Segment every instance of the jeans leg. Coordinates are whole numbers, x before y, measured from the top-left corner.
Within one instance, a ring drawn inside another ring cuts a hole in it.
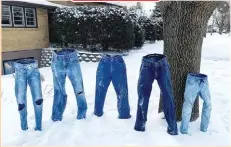
[[[53,121],[60,121],[62,120],[62,116],[65,109],[67,100],[67,96],[65,90],[65,86],[66,72],[64,71],[64,67],[60,66],[58,63],[54,63],[52,66],[53,77],[54,91],[54,97],[52,109],[52,117],[51,117]]]
[[[170,71],[168,65],[165,65],[159,68],[159,75],[157,79],[158,83],[159,86],[162,94],[163,106],[164,113],[166,120],[168,124],[167,132],[171,135],[176,135],[178,134],[177,123],[176,124],[175,108],[174,99],[172,86],[171,79]]]
[[[34,108],[35,116],[36,125],[35,130],[40,130],[41,132],[42,126],[42,115],[43,101],[41,87],[41,83],[40,74],[38,69],[33,69],[30,74],[28,78],[28,82],[30,87],[33,100],[33,104]]]
[[[78,61],[79,60],[77,60],[70,62],[68,65],[67,71],[67,75],[69,78],[72,84],[75,94],[77,101],[77,105],[78,109],[77,114],[77,119],[82,119],[86,117],[87,108],[87,104],[84,91],[84,87],[83,83],[81,70],[80,65]]]
[[[211,98],[209,88],[207,80],[206,82],[202,84],[201,90],[200,93],[200,97],[204,100],[203,104],[202,113],[201,121],[200,130],[204,132],[207,132],[207,128],[208,128],[210,118],[212,106],[211,102]]]
[[[138,83],[138,88],[137,86],[138,92],[138,96],[137,113],[136,120],[134,129],[137,131],[145,131],[145,126],[147,119],[147,115],[149,100],[152,88],[152,84],[154,80],[154,76],[152,73],[152,67],[146,67],[142,65],[141,65],[139,78]]]
[[[27,81],[26,72],[22,71],[16,71],[15,86],[15,94],[18,106],[18,110],[20,115],[21,128],[22,130],[26,130],[28,129],[27,118],[27,100],[26,96],[27,90]]]
[[[98,65],[96,76],[96,84],[95,99],[94,114],[99,117],[103,115],[103,109],[106,95],[107,91],[108,88],[111,81],[111,74],[110,69],[111,65],[110,60],[107,60],[101,59]]]
[[[194,81],[190,82],[187,78],[186,85],[184,95],[184,100],[182,112],[182,120],[181,124],[180,131],[182,134],[187,134],[188,132],[189,124],[191,116],[193,105],[194,107],[194,103],[199,92],[199,86],[197,82],[192,82]]]
[[[127,119],[131,117],[130,113],[130,109],[128,97],[128,92],[127,79],[126,66],[122,58],[118,61],[114,61],[112,64],[113,67],[112,72],[112,82],[117,95],[117,106],[119,114],[119,118],[122,119]]]

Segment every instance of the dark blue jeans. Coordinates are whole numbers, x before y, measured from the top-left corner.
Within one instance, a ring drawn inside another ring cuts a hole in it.
[[[33,103],[35,115],[35,119],[36,125],[35,130],[41,130],[42,126],[42,104],[43,100],[42,96],[41,87],[40,73],[38,69],[38,64],[36,60],[30,59],[22,59],[24,60],[19,60],[15,62],[14,61],[15,73],[15,95],[17,100],[19,113],[20,113],[21,124],[21,128],[22,130],[26,130],[28,129],[27,118],[27,95],[26,97],[27,91],[27,83],[29,84],[33,100]]]
[[[120,55],[110,56],[112,55],[105,55],[100,61],[98,65],[96,79],[96,86],[95,101],[94,114],[100,117],[101,116],[103,115],[103,110],[106,94],[111,81],[112,81],[115,90],[117,95],[117,106],[120,120],[121,119],[127,119],[131,117],[130,112],[130,108],[128,98],[128,90],[127,81],[126,66],[124,61]]]
[[[76,50],[72,49],[62,49],[61,51],[57,51],[57,50],[53,51],[53,55],[51,67],[52,67],[53,76],[54,90],[54,96],[52,112],[52,120],[55,121],[60,121],[62,120],[62,116],[66,106],[67,98],[66,92],[65,89],[65,84],[66,76],[68,76],[72,84],[75,94],[77,101],[77,105],[78,109],[77,114],[77,119],[82,119],[86,117],[87,105],[84,90],[80,65],[78,59],[78,54]]]
[[[168,124],[167,132],[171,135],[177,135],[178,133],[176,121],[175,116],[175,107],[173,93],[170,74],[169,65],[165,56],[160,54],[151,54],[143,57],[141,66],[140,70],[140,74],[138,84],[138,105],[136,121],[134,129],[138,131],[145,131],[145,126],[147,119],[148,105],[154,79],[156,79],[162,93],[163,99],[163,107],[166,120]]]

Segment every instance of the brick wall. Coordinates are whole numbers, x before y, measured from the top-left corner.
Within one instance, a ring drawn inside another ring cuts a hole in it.
[[[37,16],[38,28],[2,28],[2,51],[4,52],[13,51],[26,50],[42,48],[47,48],[49,44],[49,39],[48,20],[48,14],[46,9],[38,8],[36,8],[37,14]]]

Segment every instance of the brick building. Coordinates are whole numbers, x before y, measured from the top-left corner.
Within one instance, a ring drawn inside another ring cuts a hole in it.
[[[114,3],[98,2],[78,3],[74,3],[70,1],[58,1],[36,0],[3,0],[2,3],[2,74],[9,74],[14,73],[13,62],[19,59],[32,58],[38,60],[39,63],[41,59],[41,48],[49,48],[50,37],[49,32],[53,31],[50,27],[51,19],[53,11],[58,7],[66,6],[87,5],[97,5],[102,6],[102,5],[123,7],[121,5]]]
[[[49,31],[48,16],[48,12],[60,6],[60,5],[48,2],[43,0],[39,1],[23,1],[17,0],[5,1],[3,0],[2,3],[2,74],[9,74],[14,72],[13,66],[13,61],[26,58],[31,58],[35,59],[39,61],[41,54],[41,48],[47,48],[49,44]]]

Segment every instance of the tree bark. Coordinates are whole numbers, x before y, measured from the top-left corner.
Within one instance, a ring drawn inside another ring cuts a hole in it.
[[[186,78],[189,72],[198,73],[200,72],[201,55],[201,51],[203,40],[204,29],[207,24],[208,20],[212,14],[213,10],[217,7],[218,2],[204,1],[162,1],[160,3],[162,11],[164,26],[164,53],[167,57],[170,67],[174,97],[176,108],[176,120],[180,122],[181,118],[182,109],[184,98],[184,94]],[[191,118],[192,121],[197,119],[199,116],[199,102],[198,97],[194,105]],[[162,101],[160,98],[159,111],[161,113]]]
[[[226,18],[224,14],[220,14],[223,15],[221,17],[221,21],[219,25],[219,34],[222,35],[224,28],[224,22]]]
[[[206,38],[207,30],[207,24],[206,24],[203,29],[204,30],[203,33],[204,31],[203,36],[204,37]]]

